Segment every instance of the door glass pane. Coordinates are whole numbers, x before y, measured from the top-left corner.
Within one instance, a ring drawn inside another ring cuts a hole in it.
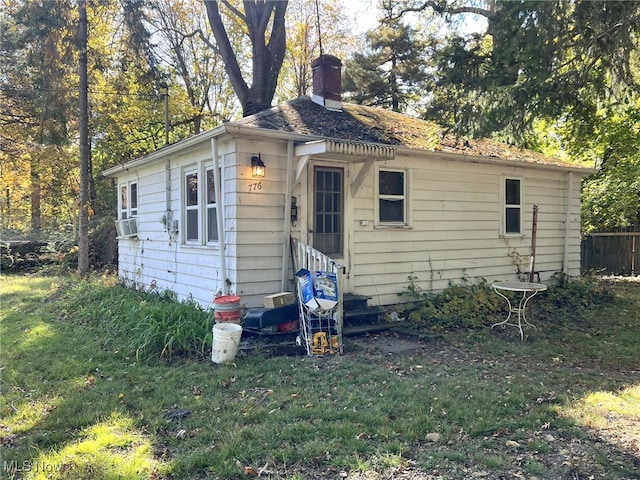
[[[315,171],[315,199],[314,248],[328,255],[342,255],[343,233],[343,170],[338,168],[325,168],[317,167]]]

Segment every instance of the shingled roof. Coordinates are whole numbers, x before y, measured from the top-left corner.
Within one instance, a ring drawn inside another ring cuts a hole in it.
[[[488,139],[461,139],[447,132],[436,123],[418,119],[389,110],[346,103],[342,103],[342,111],[331,111],[315,103],[308,97],[303,96],[291,101],[239,120],[236,124],[333,139],[389,145],[427,151],[438,151],[472,156],[500,158],[517,162],[532,163],[580,168],[582,166]]]

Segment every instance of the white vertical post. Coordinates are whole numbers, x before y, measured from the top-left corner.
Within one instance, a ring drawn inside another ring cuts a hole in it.
[[[291,201],[293,181],[293,167],[294,147],[293,142],[291,139],[288,143],[287,154],[286,177],[285,188],[283,230],[284,234],[283,243],[282,270],[281,279],[281,291],[287,291],[288,267],[290,255],[290,241],[291,221],[290,217],[291,209]]]
[[[221,187],[220,169],[219,166],[217,142],[215,137],[211,139],[211,147],[213,162],[213,167],[216,207],[216,212],[218,231],[219,250],[222,281],[224,294],[228,294],[229,286],[227,281],[225,243],[225,233],[224,216],[222,211],[223,207]]]

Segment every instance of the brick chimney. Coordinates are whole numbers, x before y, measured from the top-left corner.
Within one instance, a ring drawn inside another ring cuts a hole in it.
[[[342,111],[341,100],[341,68],[342,64],[340,59],[331,55],[322,55],[312,62],[313,82],[313,86],[312,101],[323,106],[329,110],[338,111]]]

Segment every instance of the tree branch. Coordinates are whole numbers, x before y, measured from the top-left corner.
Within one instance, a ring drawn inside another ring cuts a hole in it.
[[[195,32],[198,33],[200,38],[208,47],[212,49],[215,53],[220,55],[220,51],[216,44],[212,43],[206,35],[199,29]]]
[[[232,13],[238,17],[244,22],[246,23],[246,19],[245,15],[231,4],[230,4],[228,0],[220,0]],[[204,0],[208,3],[209,0]]]
[[[478,7],[468,6],[463,7],[446,8],[442,11],[449,14],[456,14],[469,13],[478,15],[483,16],[489,18],[494,14],[489,10]]]
[[[205,3],[210,24],[218,46],[217,50],[222,57],[231,83],[242,105],[244,105],[249,94],[249,88],[243,76],[220,15],[216,0],[205,0]],[[228,4],[225,0],[223,3]]]
[[[397,19],[406,13],[413,12],[421,12],[428,8],[430,8],[439,13],[444,13],[452,15],[467,13],[475,14],[489,18],[494,14],[490,10],[478,7],[470,6],[453,7],[447,6],[443,6],[434,0],[427,0],[420,5],[413,7],[408,7],[401,10],[397,15],[392,17],[392,19]]]

